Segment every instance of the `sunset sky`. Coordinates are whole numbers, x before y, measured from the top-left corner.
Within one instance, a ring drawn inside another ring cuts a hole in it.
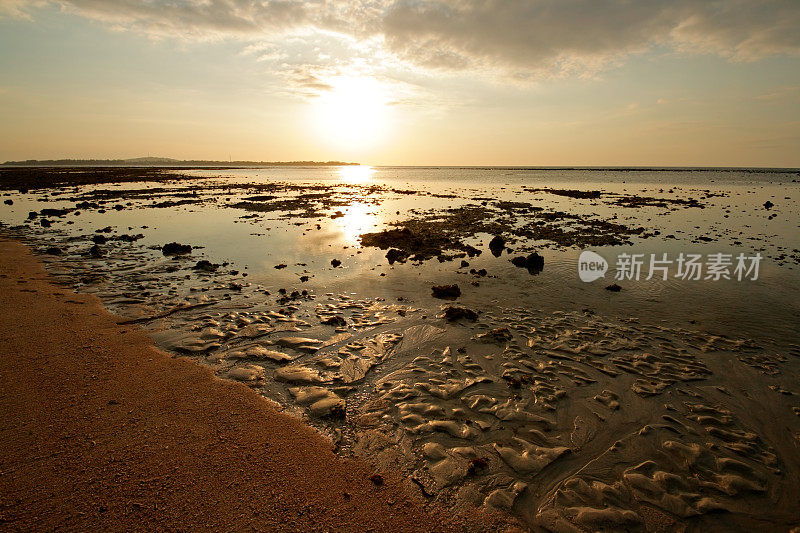
[[[150,0],[0,0],[0,161],[36,158],[127,158],[151,155],[183,159],[316,160],[339,159],[377,165],[541,165],[800,166],[800,1],[564,0],[378,0],[346,1]]]

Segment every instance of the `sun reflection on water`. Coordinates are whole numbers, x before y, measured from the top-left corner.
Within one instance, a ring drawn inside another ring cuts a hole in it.
[[[335,219],[335,221],[339,226],[345,240],[348,245],[359,245],[359,236],[364,233],[374,231],[379,223],[379,218],[374,212],[377,208],[377,206],[356,202],[343,209],[343,216]]]
[[[340,178],[343,182],[356,184],[369,182],[373,176],[375,171],[372,166],[352,165],[339,167],[339,172]]]

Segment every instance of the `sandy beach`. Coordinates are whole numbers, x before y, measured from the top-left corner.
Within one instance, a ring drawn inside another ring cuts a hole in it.
[[[216,379],[211,371],[186,360],[172,357],[154,348],[150,339],[135,327],[118,325],[119,318],[105,311],[95,297],[56,286],[24,245],[6,240],[0,242],[0,451],[0,522],[5,531],[56,530],[150,530],[456,531],[465,528],[451,513],[427,507],[420,497],[409,493],[406,481],[393,472],[376,471],[360,460],[341,460],[331,452],[331,444],[299,420],[281,413],[245,385]]]

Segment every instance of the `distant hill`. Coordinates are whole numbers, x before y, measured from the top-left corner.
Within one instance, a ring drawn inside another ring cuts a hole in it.
[[[139,158],[135,158],[123,160],[126,164],[133,164],[154,165],[169,164],[173,164],[179,161],[171,158],[149,157],[141,157]]]
[[[0,167],[107,167],[116,166],[179,167],[221,167],[225,168],[236,167],[285,166],[331,166],[358,165],[358,163],[335,161],[229,161],[203,160],[181,160],[157,157],[143,157],[128,159],[71,159],[47,160],[5,161]]]

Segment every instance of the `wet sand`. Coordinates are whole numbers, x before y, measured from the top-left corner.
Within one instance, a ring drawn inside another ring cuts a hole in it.
[[[127,327],[139,327],[167,354],[193,362],[274,402],[328,438],[336,456],[366,461],[382,472],[402,472],[408,490],[422,501],[450,508],[487,510],[513,516],[534,531],[790,530],[799,524],[800,392],[797,381],[800,347],[796,325],[800,288],[797,272],[795,173],[726,176],[712,171],[695,177],[655,172],[622,176],[550,175],[507,183],[503,170],[448,179],[449,170],[380,169],[386,179],[336,179],[335,170],[265,169],[239,176],[206,176],[174,181],[165,173],[140,182],[84,185],[93,172],[53,175],[54,186],[19,193],[5,191],[0,232],[24,241],[45,265],[54,283],[93,295]],[[758,281],[624,280],[616,293],[604,289],[610,279],[585,284],[575,273],[579,250],[587,245],[602,253],[760,252],[766,257]],[[420,172],[433,180],[403,182]],[[176,395],[198,393],[191,387],[176,389]],[[184,379],[170,373],[165,383]]]
[[[243,384],[216,379],[212,371],[183,358],[174,358],[153,348],[151,339],[135,327],[118,325],[119,318],[105,311],[96,298],[53,285],[42,266],[21,243],[0,240],[0,376],[0,522],[4,530],[88,530],[106,528],[117,530],[269,530],[404,531],[463,530],[464,524],[436,509],[426,509],[421,497],[410,494],[404,480],[389,471],[378,472],[362,461],[340,459],[331,451],[331,443],[298,420],[280,412]],[[471,528],[480,524],[472,516]]]

